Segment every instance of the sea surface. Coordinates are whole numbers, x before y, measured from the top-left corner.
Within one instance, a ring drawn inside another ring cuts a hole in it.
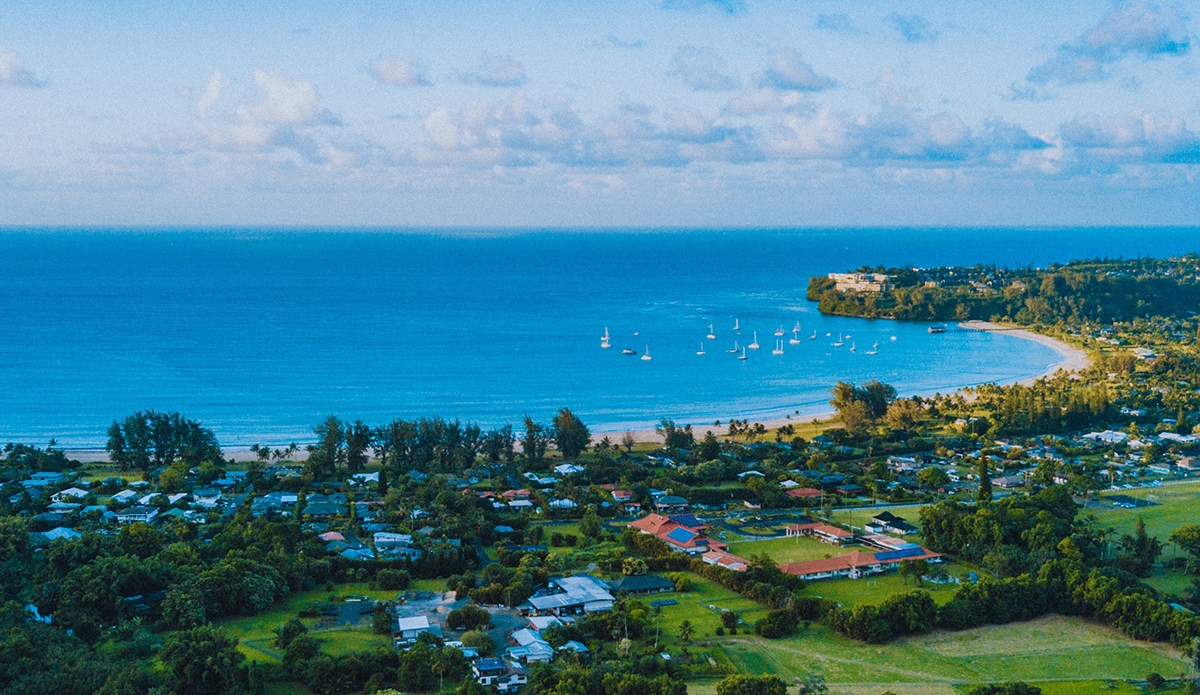
[[[225,447],[312,441],[311,427],[330,413],[375,425],[429,414],[494,426],[531,416],[546,422],[559,407],[568,406],[597,432],[649,427],[663,417],[700,426],[735,416],[758,420],[827,412],[830,387],[838,380],[892,382],[903,395],[947,392],[966,384],[1016,380],[1041,373],[1062,357],[1046,346],[999,333],[928,333],[924,324],[821,316],[804,295],[809,276],[877,264],[1043,264],[1083,257],[1165,255],[1200,249],[1200,229],[974,229],[626,230],[604,231],[153,229],[121,230],[0,230],[0,440],[45,445],[52,437],[66,447],[102,447],[108,423],[138,409],[175,410],[212,428]],[[781,325],[787,341],[798,321],[800,342],[771,355]],[[752,342],[756,330],[759,348],[740,361],[728,350]],[[607,329],[612,348],[599,347]]]

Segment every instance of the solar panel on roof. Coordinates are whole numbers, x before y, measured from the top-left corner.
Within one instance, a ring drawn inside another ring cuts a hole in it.
[[[897,550],[880,552],[874,554],[877,561],[887,561],[920,556],[925,554],[925,550],[919,546],[914,547]]]
[[[692,528],[700,526],[704,524],[692,514],[683,514],[671,515],[667,518],[685,527]]]
[[[676,543],[685,544],[697,536],[696,534],[683,528],[677,528],[665,535]]]
[[[654,607],[662,607],[674,605],[678,605],[680,603],[675,599],[662,599],[660,600],[653,601],[649,604]]]

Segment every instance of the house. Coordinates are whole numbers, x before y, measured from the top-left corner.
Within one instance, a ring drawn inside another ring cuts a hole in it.
[[[161,493],[153,492],[147,494],[143,496],[137,500],[137,504],[142,506],[148,505],[152,503],[159,497]]]
[[[801,518],[798,523],[785,526],[785,537],[798,537],[811,534],[813,529],[823,524],[806,518]]]
[[[135,491],[127,489],[111,496],[111,501],[115,503],[127,503],[134,499],[138,495]]]
[[[392,549],[404,547],[411,545],[413,538],[410,534],[402,534],[387,532],[377,532],[373,534],[373,542],[377,550]]]
[[[909,523],[904,519],[895,515],[890,512],[885,511],[872,517],[872,521],[864,525],[865,530],[871,533],[894,533],[902,535],[917,533],[919,529]]]
[[[806,487],[797,488],[789,489],[786,493],[788,496],[799,499],[820,499],[826,496],[823,491],[814,488]]]
[[[30,534],[35,536],[40,535],[45,541],[62,540],[72,540],[80,538],[82,534],[72,529],[64,527],[58,527],[39,534]]]
[[[555,653],[554,649],[541,637],[540,633],[526,628],[522,628],[511,633],[510,638],[518,645],[508,649],[508,656],[513,660],[524,664],[545,663],[553,660]]]
[[[554,509],[573,509],[579,506],[575,501],[569,498],[562,498],[560,499],[554,499],[549,502],[549,506]]]
[[[843,577],[855,579],[874,573],[879,573],[901,562],[914,560],[939,561],[941,556],[916,545],[910,548],[873,552],[856,551],[835,557],[783,564],[778,566],[781,571],[801,578],[807,581]]]
[[[117,513],[117,519],[119,523],[150,523],[156,518],[159,512],[155,508],[143,506],[134,506]]]
[[[526,512],[532,511],[534,506],[533,502],[527,499],[516,499],[509,502],[507,506],[512,509],[519,511]]]
[[[1200,458],[1192,457],[1183,457],[1177,461],[1178,468],[1189,471],[1200,470]]]
[[[824,524],[819,524],[810,530],[809,534],[820,541],[838,545],[842,545],[850,543],[856,540],[855,536],[852,532],[836,527]]]
[[[76,487],[72,487],[60,491],[54,494],[51,499],[56,502],[62,502],[70,500],[78,500],[84,498],[89,494],[88,491]]]
[[[584,467],[574,464],[564,463],[554,467],[555,472],[564,476],[584,472]]]
[[[991,481],[994,487],[1002,489],[1011,489],[1025,486],[1025,478],[1020,475],[1014,475],[1010,476],[1004,476],[993,478]]]
[[[656,536],[668,544],[673,550],[695,554],[703,553],[712,548],[725,549],[727,545],[714,542],[705,536],[703,524],[691,514],[677,515],[667,517],[657,514],[650,514],[629,524],[642,533]]]
[[[500,497],[506,500],[524,499],[529,498],[531,494],[527,489],[521,488],[522,489],[509,490],[500,494]]]
[[[633,596],[640,596],[675,591],[674,583],[662,576],[651,574],[637,576],[628,576],[612,583],[612,589],[619,593],[623,593]]]
[[[1126,433],[1109,430],[1101,432],[1094,432],[1083,435],[1084,439],[1095,441],[1111,445],[1123,443],[1127,440],[1128,436]]]
[[[688,501],[683,497],[672,495],[663,495],[654,499],[654,507],[660,512],[680,512],[685,511],[688,507]]]
[[[858,484],[849,483],[840,485],[835,488],[835,492],[843,496],[854,497],[858,495],[862,492],[862,488]]]
[[[428,476],[420,471],[414,468],[407,471],[406,474],[412,481],[417,482],[424,482],[428,480]]]
[[[551,579],[544,590],[540,591],[517,607],[521,614],[564,616],[593,613],[612,609],[614,597],[610,592],[608,582],[588,575]]]
[[[318,502],[305,506],[303,511],[304,515],[314,518],[327,518],[339,516],[346,512],[346,507],[337,504],[326,502]]]
[[[889,456],[887,460],[886,465],[889,469],[897,473],[909,473],[914,472],[921,466],[915,459],[907,457]]]
[[[222,491],[213,489],[201,489],[193,492],[193,501],[198,505],[208,508],[216,506],[222,496]]]
[[[412,644],[420,634],[433,631],[427,617],[423,616],[413,616],[415,617],[398,618],[396,628],[393,635],[394,639],[397,643]]]
[[[721,549],[712,549],[702,555],[701,559],[707,564],[717,565],[733,571],[740,571],[745,572],[748,568],[748,561],[740,557]]]

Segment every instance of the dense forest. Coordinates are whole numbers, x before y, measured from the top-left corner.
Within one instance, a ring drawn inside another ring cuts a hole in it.
[[[1157,316],[1180,316],[1200,309],[1200,257],[1190,255],[1172,259],[1098,260],[1077,261],[1040,268],[1010,269],[987,265],[925,269],[897,268],[859,268],[859,272],[884,273],[892,277],[893,288],[880,293],[837,291],[834,280],[824,276],[810,278],[807,298],[819,302],[820,312],[828,314],[930,321],[957,321],[970,320],[1005,321],[1028,325],[1107,323]]]

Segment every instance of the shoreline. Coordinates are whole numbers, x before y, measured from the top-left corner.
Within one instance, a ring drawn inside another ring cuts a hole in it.
[[[1028,386],[1040,379],[1048,377],[1060,371],[1075,372],[1088,367],[1091,363],[1087,352],[1057,339],[1037,333],[1027,329],[1004,326],[982,321],[959,322],[959,327],[986,332],[995,332],[1038,343],[1055,350],[1063,359],[1051,365],[1041,374],[1004,383]],[[658,442],[662,439],[652,428],[633,430],[618,430],[598,429],[592,435],[593,444],[607,435],[618,446],[626,431],[631,433],[636,443],[649,443]],[[767,429],[774,429],[789,424],[806,424],[828,420],[832,420],[836,415],[832,411],[813,414],[791,416],[760,421]],[[67,457],[86,463],[98,463],[107,462],[107,451],[102,447],[65,449]],[[256,455],[245,446],[224,449],[225,456],[239,462],[247,462],[255,459]],[[711,425],[699,427],[692,423],[696,436],[701,437],[710,430],[717,436],[724,436],[728,430],[728,418],[725,424],[719,427]],[[293,459],[297,462],[302,461],[308,453],[301,449]],[[970,385],[956,387],[955,392],[960,391]],[[730,415],[729,419],[743,419],[736,415]],[[689,423],[678,423],[683,427]]]
[[[960,327],[979,331],[1001,333],[1044,345],[1059,353],[1063,359],[1047,367],[1045,371],[1037,375],[1006,382],[1002,385],[1016,384],[1029,387],[1038,380],[1051,376],[1060,371],[1075,372],[1087,368],[1091,363],[1087,352],[1055,338],[1036,333],[1027,329],[1004,326],[982,321],[959,322]],[[760,421],[768,429],[774,429],[789,424],[806,424],[823,421],[832,421],[836,415],[833,411],[814,414],[794,416]],[[652,429],[629,430],[637,443],[659,442],[662,438]],[[694,433],[699,438],[709,431],[718,437],[727,433],[728,425],[697,428],[693,423]],[[594,442],[598,437],[617,435],[622,437],[625,431],[607,430],[593,433]],[[955,393],[971,385],[965,385],[955,388]]]

